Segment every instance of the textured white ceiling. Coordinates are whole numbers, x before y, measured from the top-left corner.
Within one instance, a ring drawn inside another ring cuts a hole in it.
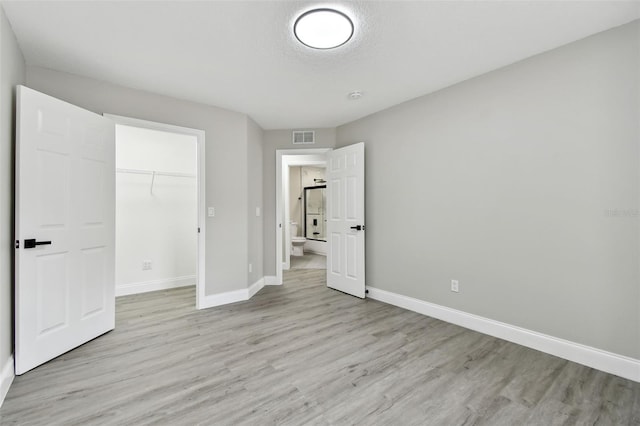
[[[126,86],[222,107],[250,114],[264,129],[332,127],[584,37],[640,18],[640,3],[611,1],[416,1],[303,2],[299,1],[177,1],[74,1],[68,2],[2,1],[3,6],[15,32],[28,64],[82,75]],[[302,12],[319,5],[336,7],[354,17],[355,33],[351,42],[337,49],[326,51],[309,49],[297,42],[291,32],[294,19]],[[347,92],[361,90],[364,96],[356,101],[347,99]]]

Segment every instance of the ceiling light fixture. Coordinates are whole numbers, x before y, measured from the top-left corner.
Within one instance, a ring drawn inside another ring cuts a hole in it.
[[[304,13],[298,17],[294,24],[293,30],[296,37],[302,44],[315,49],[330,49],[338,47],[344,44],[350,40],[354,32],[354,26],[352,20],[345,14],[333,9],[321,8],[311,10]]]

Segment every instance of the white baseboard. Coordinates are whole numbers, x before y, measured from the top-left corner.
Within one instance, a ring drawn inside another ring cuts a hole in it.
[[[241,289],[238,290],[215,294],[205,296],[204,299],[199,307],[201,309],[223,305],[248,300],[248,289]]]
[[[640,382],[640,360],[609,352],[574,342],[551,336],[505,323],[413,298],[371,287],[366,287],[369,291],[367,297],[467,328],[531,348],[634,381]]]
[[[264,285],[282,285],[282,280],[279,280],[277,276],[265,276],[264,279]]]
[[[15,377],[14,368],[14,358],[12,354],[7,360],[4,365],[0,374],[0,405],[1,407],[12,383]]]
[[[116,285],[115,293],[116,297],[153,291],[162,290],[193,285],[196,283],[196,275],[192,275],[188,276],[178,277],[173,278],[154,280],[133,283],[121,284]]]
[[[264,277],[262,277],[249,287],[248,292],[248,300],[252,297],[265,286],[265,281]]]
[[[258,280],[248,288],[210,295],[206,295],[197,308],[202,309],[249,300],[252,297],[264,287],[265,283],[265,277]]]

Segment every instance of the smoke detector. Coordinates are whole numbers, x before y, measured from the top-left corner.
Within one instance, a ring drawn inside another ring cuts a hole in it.
[[[353,91],[349,93],[347,95],[350,100],[357,100],[361,98],[362,96],[362,92],[360,91]]]

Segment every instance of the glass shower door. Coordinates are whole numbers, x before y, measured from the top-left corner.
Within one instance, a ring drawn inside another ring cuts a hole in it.
[[[326,226],[326,193],[326,186],[318,186],[314,187],[304,187],[304,197],[305,201],[304,206],[305,225],[304,234],[305,238],[315,240],[326,241],[326,236],[325,232]]]

